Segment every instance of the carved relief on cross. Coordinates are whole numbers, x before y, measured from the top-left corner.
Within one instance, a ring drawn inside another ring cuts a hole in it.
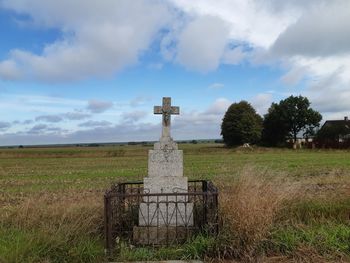
[[[169,97],[163,97],[163,102],[162,106],[154,106],[154,114],[162,114],[162,137],[170,137],[170,133],[171,117],[172,113],[174,115],[178,115],[179,113],[179,107],[175,106],[171,106],[171,98]]]

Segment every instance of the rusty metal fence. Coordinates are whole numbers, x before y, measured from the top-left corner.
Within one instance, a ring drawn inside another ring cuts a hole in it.
[[[147,189],[143,189],[143,182],[131,182],[115,184],[112,188],[105,193],[104,200],[105,234],[105,246],[107,252],[111,252],[114,248],[118,240],[120,240],[137,245],[169,245],[181,243],[185,241],[193,235],[204,231],[211,235],[217,235],[219,226],[218,219],[218,191],[212,182],[203,180],[194,180],[188,182],[188,191],[155,194],[147,193]]]

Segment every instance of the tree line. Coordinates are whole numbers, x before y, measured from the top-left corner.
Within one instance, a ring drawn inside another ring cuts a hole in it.
[[[301,96],[291,96],[277,103],[272,103],[266,114],[262,118],[247,101],[241,101],[233,104],[229,107],[224,116],[221,127],[221,132],[224,142],[227,146],[235,146],[245,144],[243,143],[260,144],[266,146],[281,146],[286,144],[287,140],[293,139],[294,143],[300,137],[307,138],[315,136],[317,130],[320,125],[322,118],[321,114],[315,110],[311,108],[308,98]]]

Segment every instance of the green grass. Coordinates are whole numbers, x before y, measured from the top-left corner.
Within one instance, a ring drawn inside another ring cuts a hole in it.
[[[210,254],[215,246],[216,239],[215,238],[203,235],[199,235],[192,238],[192,239],[181,245],[165,247],[156,248],[148,247],[131,247],[125,243],[119,244],[119,248],[118,253],[115,259],[118,261],[139,261],[162,260],[198,260],[203,259],[206,255]]]
[[[103,221],[101,216],[103,192],[114,182],[141,180],[147,173],[147,152],[150,146],[116,146],[112,147],[13,149],[0,149],[0,262],[96,262],[104,260],[103,245]],[[179,148],[184,150],[184,173],[191,179],[209,179],[220,185],[232,185],[239,174],[248,166],[252,166],[267,176],[279,177],[301,185],[305,195],[288,203],[279,214],[269,238],[261,244],[263,252],[292,256],[302,247],[310,247],[318,253],[329,258],[350,257],[349,219],[350,209],[350,151],[330,150],[299,150],[258,148],[253,150],[235,149],[228,149],[216,144],[182,144]],[[218,240],[200,236],[184,245],[160,249],[150,248],[131,248],[125,244],[121,246],[120,251],[114,260],[201,259],[211,251],[214,242],[219,247]],[[86,226],[72,223],[73,219],[83,221],[95,214],[99,215]],[[29,199],[30,206],[34,204],[33,211],[28,212],[28,217],[21,217]],[[86,213],[86,218],[79,218],[82,207]],[[86,227],[92,227],[94,231],[89,232]]]
[[[95,262],[99,260],[103,257],[103,247],[100,238],[96,237],[91,237],[84,235],[74,238],[65,235],[59,232],[51,233],[46,233],[36,229],[21,229],[10,227],[12,228],[0,228],[0,262],[40,262],[44,261],[53,262]]]
[[[306,224],[311,224],[319,222],[326,222],[345,223],[349,222],[350,212],[350,196],[347,196],[334,199],[321,199],[301,200],[288,205],[281,213],[280,221],[286,221],[299,223]]]
[[[280,226],[273,231],[271,241],[273,244],[273,249],[283,253],[291,253],[301,247],[312,247],[319,253],[326,256],[343,255],[341,254],[349,255],[350,251],[350,224],[345,224],[329,222],[330,223],[302,225],[296,226],[290,225]]]

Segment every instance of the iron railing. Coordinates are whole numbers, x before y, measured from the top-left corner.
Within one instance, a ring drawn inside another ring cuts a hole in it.
[[[147,193],[147,189],[143,189],[143,182],[134,182],[120,183],[113,185],[111,189],[106,192],[104,198],[105,232],[105,245],[108,252],[112,251],[118,240],[123,240],[130,243],[138,245],[170,245],[184,242],[194,234],[204,231],[212,236],[218,234],[218,191],[212,182],[203,180],[194,180],[188,182],[188,190],[186,191],[171,193]]]

